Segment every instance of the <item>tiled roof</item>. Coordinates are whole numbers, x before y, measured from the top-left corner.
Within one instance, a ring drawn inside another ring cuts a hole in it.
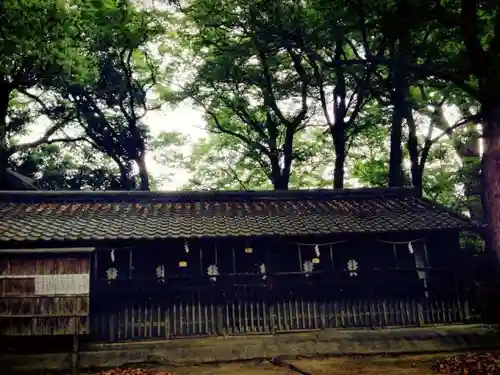
[[[186,192],[166,193],[136,192],[52,192],[46,191],[0,192],[0,244],[9,241],[148,239],[234,236],[297,235],[317,235],[341,233],[387,232],[450,229],[466,229],[472,227],[472,223],[465,218],[416,196],[411,189],[359,189],[355,190],[332,190],[268,192]]]

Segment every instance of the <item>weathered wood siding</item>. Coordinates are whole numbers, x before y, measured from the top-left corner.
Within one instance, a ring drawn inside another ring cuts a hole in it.
[[[90,260],[88,256],[63,256],[55,254],[19,255],[3,255],[0,259],[0,335],[18,336],[29,335],[60,335],[73,334],[76,330],[81,334],[88,333]]]
[[[395,326],[415,327],[428,325],[466,323],[471,318],[467,300],[459,300],[456,296],[442,296],[400,299],[363,298],[357,299],[328,299],[318,300],[311,296],[296,294],[286,299],[275,298],[270,294],[261,292],[261,298],[244,297],[209,301],[202,297],[185,298],[177,301],[167,298],[163,302],[158,299],[147,301],[131,301],[113,309],[96,312],[92,318],[92,336],[99,341],[117,341],[135,339],[160,338],[174,338],[198,336],[267,334],[335,328],[353,328],[358,327],[375,328]]]

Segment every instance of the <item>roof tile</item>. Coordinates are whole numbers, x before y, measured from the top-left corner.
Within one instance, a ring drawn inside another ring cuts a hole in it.
[[[466,229],[474,226],[469,220],[429,201],[421,199],[408,189],[362,189],[358,190],[289,191],[285,192],[226,192],[172,193],[117,192],[113,193],[57,192],[0,192],[0,243],[12,241],[139,239],[281,235],[317,235],[347,232],[352,233],[455,229]]]

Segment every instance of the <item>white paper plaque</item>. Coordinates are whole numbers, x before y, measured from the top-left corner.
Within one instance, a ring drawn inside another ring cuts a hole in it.
[[[89,284],[89,274],[67,274],[65,275],[37,275],[35,278],[35,295],[84,295],[89,294],[90,289]]]

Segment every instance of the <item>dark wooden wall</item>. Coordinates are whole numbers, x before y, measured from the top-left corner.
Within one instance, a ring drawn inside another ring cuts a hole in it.
[[[114,248],[101,249],[94,253],[91,310],[91,336],[98,340],[109,341],[146,338],[271,333],[330,328],[403,326],[419,326],[427,324],[450,324],[471,320],[466,296],[462,293],[455,260],[457,251],[456,232],[435,235],[361,236],[337,238],[220,240],[216,241],[202,240],[188,241],[188,253],[184,241],[169,241],[137,244],[128,248]],[[416,239],[411,248],[423,253],[426,283],[417,273],[414,255],[410,252],[408,241]],[[305,272],[302,263],[316,259],[312,273]],[[207,272],[208,267],[217,264],[219,275],[214,279]],[[109,280],[106,273],[112,267],[118,271],[115,279]],[[155,271],[160,264],[164,267],[158,278]],[[353,260],[357,263],[357,270],[348,269]],[[260,268],[263,263],[266,268],[265,278]],[[320,257],[316,253],[314,243],[318,243]]]

